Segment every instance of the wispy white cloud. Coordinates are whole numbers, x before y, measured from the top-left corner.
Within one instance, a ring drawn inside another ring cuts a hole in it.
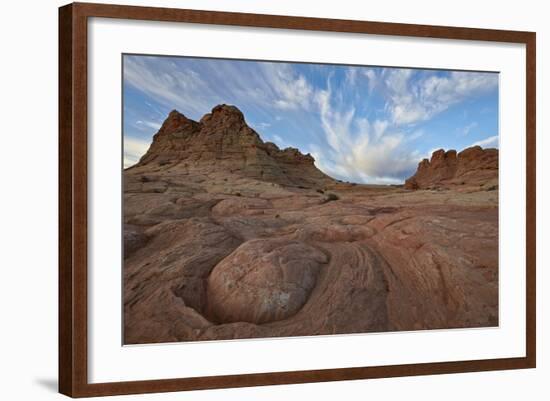
[[[199,118],[216,105],[222,103],[235,104],[242,108],[246,108],[265,113],[266,108],[273,107],[283,110],[308,110],[312,107],[313,88],[305,77],[294,70],[289,63],[251,63],[235,61],[219,60],[210,63],[194,64],[194,61],[185,59],[159,63],[154,57],[144,57],[126,56],[124,62],[124,79],[127,84],[150,96],[168,109],[176,109],[194,118]]]
[[[389,122],[384,120],[376,120],[372,123],[365,117],[356,117],[354,108],[346,108],[346,104],[339,104],[338,100],[342,98],[338,92],[346,88],[333,89],[329,78],[326,89],[317,93],[316,99],[319,108],[323,131],[328,147],[322,147],[315,144],[310,144],[310,151],[315,159],[318,167],[329,175],[358,182],[387,184],[402,182],[403,177],[409,175],[417,165],[420,155],[415,151],[407,150],[403,145],[407,138],[402,133],[396,132],[388,132]]]
[[[274,97],[274,104],[276,107],[284,110],[289,109],[301,109],[308,110],[311,106],[311,98],[314,90],[303,75],[297,73],[291,68],[289,64],[277,63],[263,63],[262,70],[265,81],[269,86]]]
[[[137,120],[136,123],[138,125],[142,125],[153,129],[158,131],[161,127],[162,124],[157,122]]]
[[[328,89],[320,91],[317,95],[316,98],[320,111],[321,123],[328,143],[334,152],[343,153],[350,149],[351,141],[349,134],[351,124],[356,110],[352,107],[343,111],[338,111],[332,108],[331,103],[330,105],[332,92],[329,78]],[[367,120],[362,120],[364,124]]]
[[[496,136],[491,136],[482,140],[474,142],[471,146],[480,146],[484,148],[497,148],[499,145],[499,139],[498,135],[494,135]]]
[[[275,134],[271,136],[273,142],[281,149],[282,149],[286,148],[290,146],[287,141],[286,141],[279,135]]]
[[[271,123],[265,122],[261,122],[257,123],[250,123],[250,125],[254,128],[258,130],[264,130],[270,127],[271,127]]]
[[[356,82],[359,69],[355,67],[350,67],[345,70],[345,75],[346,83],[349,85],[355,85]]]
[[[375,89],[379,82],[379,78],[375,70],[373,69],[368,68],[363,70],[363,75],[367,78],[368,82],[368,88],[370,94]]]
[[[124,168],[129,167],[137,163],[142,156],[146,153],[151,143],[152,142],[128,136],[124,136]]]
[[[426,132],[422,129],[418,129],[414,131],[407,136],[407,141],[414,141],[418,139],[424,135],[425,133]]]
[[[477,122],[473,122],[468,124],[461,129],[459,129],[459,132],[464,136],[468,135],[471,131],[477,127],[478,127],[478,123]]]
[[[378,119],[374,121],[373,125],[373,129],[374,135],[376,139],[380,139],[383,134],[385,133],[388,128],[389,124],[388,121],[384,120],[378,120]]]
[[[147,101],[144,101],[145,105],[147,105],[149,110],[156,114],[156,117],[161,119],[165,118],[165,116],[161,110],[158,107]]]
[[[487,92],[497,87],[498,83],[498,75],[483,73],[453,71],[446,75],[430,74],[413,80],[416,71],[409,69],[386,69],[381,72],[384,77],[384,83],[388,98],[386,106],[392,117],[394,123],[400,125],[413,124],[421,121],[425,121],[446,110],[451,106],[472,96]]]
[[[212,106],[206,99],[209,93],[209,84],[203,80],[199,74],[190,68],[186,67],[179,67],[174,63],[157,63],[153,65],[154,58],[126,56],[124,60],[124,78],[126,83],[147,94],[155,100],[170,109],[177,108],[184,109],[189,112],[193,112],[198,114],[203,113]]]

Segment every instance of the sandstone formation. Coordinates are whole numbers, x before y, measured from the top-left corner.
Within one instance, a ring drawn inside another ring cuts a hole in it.
[[[285,336],[498,326],[498,190],[486,190],[498,172],[490,151],[473,148],[459,153],[438,153],[416,177],[419,188],[438,187],[433,190],[412,191],[393,186],[352,185],[335,181],[316,169],[313,158],[294,149],[279,150],[274,144],[266,143],[247,124],[241,112],[233,106],[220,105],[197,123],[174,111],[167,118],[141,162],[124,171],[124,340],[126,344]]]
[[[256,132],[246,124],[243,114],[236,107],[227,105],[218,105],[198,122],[189,119],[175,110],[171,112],[156,135],[148,152],[142,157],[137,166],[156,165],[171,168],[181,165],[192,170],[212,171],[224,169],[240,176],[287,185],[303,186],[331,180],[314,166],[314,161],[311,155],[302,155],[297,149],[291,148],[281,150],[272,142],[264,143]]]
[[[475,146],[465,149],[457,154],[456,150],[449,150],[445,152],[442,148],[432,153],[431,160],[424,159],[420,162],[416,174],[405,181],[405,188],[410,189],[423,189],[454,186],[460,185],[475,186],[484,186],[493,187],[498,185],[498,150],[493,148],[483,149],[479,146]]]

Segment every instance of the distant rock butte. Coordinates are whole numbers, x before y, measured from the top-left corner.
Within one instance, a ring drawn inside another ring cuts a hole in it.
[[[405,182],[405,189],[425,189],[445,187],[461,185],[468,186],[486,186],[493,187],[498,184],[498,150],[493,148],[483,149],[479,146],[474,146],[465,149],[457,154],[456,150],[452,150],[444,151],[442,148],[432,153],[431,160],[423,159],[419,164],[416,173]]]
[[[149,149],[136,166],[142,166],[154,164],[170,168],[183,167],[189,170],[199,170],[204,173],[210,170],[223,170],[246,177],[292,186],[309,186],[333,180],[315,167],[313,158],[310,154],[304,155],[296,148],[279,149],[274,143],[264,142],[256,132],[248,126],[241,111],[234,106],[222,104],[215,107],[198,122],[192,120],[173,109],[155,136]]]

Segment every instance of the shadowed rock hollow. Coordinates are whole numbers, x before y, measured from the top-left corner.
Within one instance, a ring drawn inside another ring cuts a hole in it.
[[[404,187],[339,183],[317,169],[311,156],[290,148],[282,150],[272,143],[264,143],[235,106],[219,105],[197,122],[175,111],[171,112],[140,162],[124,171],[124,343],[144,343],[448,328],[498,326],[498,181],[498,150],[471,148],[460,153],[437,151],[430,161],[422,161],[417,172]]]

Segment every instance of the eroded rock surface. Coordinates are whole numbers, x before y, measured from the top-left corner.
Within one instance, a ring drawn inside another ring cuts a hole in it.
[[[289,148],[281,150],[273,143],[264,143],[256,132],[246,124],[243,114],[236,107],[227,105],[218,105],[198,122],[189,119],[175,110],[171,112],[154,138],[151,147],[138,163],[136,167],[161,168],[174,168],[208,172],[213,170],[226,171],[242,176],[285,185],[306,186],[332,180],[316,168],[311,155],[302,155],[297,149]]]
[[[266,143],[246,124],[243,114],[233,106],[220,105],[198,122],[172,111],[139,164],[125,170],[124,215],[124,343],[144,343],[326,334],[498,326],[498,187],[491,189],[498,174],[498,152],[474,148],[459,152],[438,152],[415,176],[419,183],[416,192],[393,186],[353,185],[337,182],[316,169],[312,158],[293,149],[280,150],[274,144]]]
[[[490,148],[488,149],[483,149],[479,146],[473,146],[458,153],[454,150],[445,151],[442,149],[433,152],[431,160],[423,159],[419,164],[416,173],[405,182],[405,188],[410,189],[429,189],[456,186],[475,186],[489,188],[493,188],[498,185],[498,150]]]
[[[241,321],[260,324],[285,319],[295,314],[303,307],[315,285],[322,266],[329,260],[324,253],[315,247],[294,240],[268,239],[255,239],[244,243],[215,267],[208,278],[207,289],[209,315],[214,317],[215,321],[228,323]]]

